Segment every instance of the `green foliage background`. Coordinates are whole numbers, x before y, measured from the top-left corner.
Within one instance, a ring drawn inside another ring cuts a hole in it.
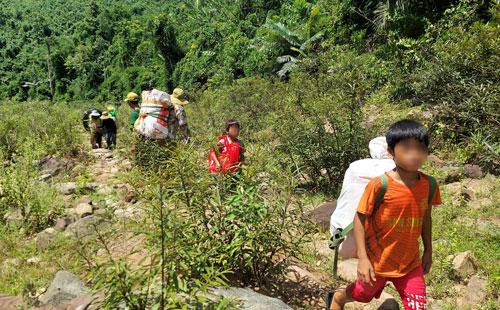
[[[94,0],[90,1],[62,0],[0,0],[0,93],[5,101],[0,104],[0,218],[3,241],[0,245],[0,258],[36,253],[32,244],[18,246],[19,240],[49,227],[64,213],[64,202],[51,186],[38,180],[37,160],[50,154],[86,162],[79,117],[89,107],[121,102],[125,94],[149,84],[170,92],[177,86],[184,88],[191,103],[186,108],[193,137],[191,143],[170,150],[138,144],[138,154],[147,154],[151,163],[140,162],[124,178],[152,204],[141,227],[147,227],[148,248],[157,254],[162,246],[169,248],[167,265],[134,272],[123,260],[89,266],[93,284],[109,292],[106,306],[113,308],[127,295],[129,305],[139,308],[159,301],[136,288],[156,279],[161,269],[169,268],[166,293],[174,295],[181,290],[187,295],[169,299],[174,305],[197,302],[199,291],[228,281],[227,277],[243,275],[248,282],[261,283],[284,272],[287,262],[276,259],[281,255],[304,258],[304,241],[314,233],[302,218],[303,206],[310,198],[323,200],[337,195],[348,163],[367,156],[369,138],[382,134],[390,123],[407,116],[423,121],[431,130],[433,153],[457,165],[473,162],[498,177],[500,157],[499,90],[499,3],[493,0],[397,1],[369,0],[165,0]],[[494,229],[478,232],[476,239],[463,241],[463,224],[448,219],[463,217],[462,211],[475,220],[499,215],[494,205],[475,211],[461,199],[437,212],[438,236],[452,241],[436,247],[440,260],[431,279],[434,297],[444,297],[452,285],[444,257],[472,247],[489,276],[491,309],[498,296],[498,232]],[[226,198],[228,185],[206,172],[206,153],[223,129],[224,120],[234,117],[240,120],[249,163],[236,191]],[[119,144],[123,158],[129,155],[128,145],[137,142],[127,127],[129,108],[123,104],[118,110]],[[6,277],[0,288],[17,293],[28,280],[20,273]],[[60,260],[55,266],[76,263],[79,259],[68,259],[64,244],[50,248],[65,255],[52,255],[49,260]],[[3,216],[20,209],[24,220],[15,227],[4,225]],[[166,240],[160,242],[159,226],[168,231]],[[90,174],[78,176],[82,184],[92,178]],[[50,273],[44,273],[38,280],[48,282]],[[103,244],[88,244],[90,251]],[[164,216],[157,215],[162,207],[166,209]],[[165,193],[156,193],[162,183]],[[155,173],[160,166],[164,174]]]
[[[206,105],[226,92],[233,92],[231,99],[237,106],[247,93],[239,93],[238,79],[263,79],[270,83],[270,92],[279,92],[283,86],[305,94],[294,99],[280,96],[274,101],[278,107],[294,100],[313,110],[314,117],[326,121],[330,117],[326,111],[335,111],[336,101],[349,96],[358,108],[382,102],[408,106],[422,106],[435,116],[429,124],[435,136],[438,148],[449,150],[450,143],[466,151],[452,150],[462,162],[478,162],[488,170],[498,173],[498,96],[498,2],[489,0],[403,1],[322,0],[252,1],[243,0],[231,1],[219,0],[115,1],[111,0],[69,1],[28,0],[24,1],[3,1],[0,16],[0,92],[3,97],[22,101],[30,99],[47,99],[55,101],[84,100],[117,102],[129,91],[139,92],[142,86],[152,83],[156,87],[170,91],[177,86],[183,87],[194,100]],[[257,97],[265,89],[255,90]],[[249,109],[245,103],[237,109]],[[366,121],[357,117],[357,123]],[[267,101],[265,97],[253,99]]]

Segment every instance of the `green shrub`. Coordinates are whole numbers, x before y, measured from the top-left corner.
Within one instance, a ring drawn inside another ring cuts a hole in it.
[[[80,132],[77,128],[79,119],[77,110],[65,105],[56,105],[36,102],[25,104],[7,102],[0,104],[0,115],[3,120],[0,124],[0,182],[0,220],[8,212],[14,213],[18,212],[23,216],[22,225],[26,233],[30,234],[44,229],[51,224],[62,213],[64,205],[54,190],[46,183],[37,181],[39,173],[37,162],[46,155],[74,156],[80,153],[81,147]]]

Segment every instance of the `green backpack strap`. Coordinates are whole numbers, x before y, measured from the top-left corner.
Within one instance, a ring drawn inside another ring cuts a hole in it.
[[[429,182],[429,187],[428,204],[429,208],[432,204],[432,203],[437,186],[437,182],[435,178],[431,176],[428,176]]]
[[[337,230],[330,239],[329,244],[330,249],[334,249],[340,245],[344,240],[344,239],[349,233],[353,228],[353,222],[352,222],[343,229],[337,229]],[[382,185],[377,195],[376,200],[374,206],[374,213],[383,201],[386,192],[388,188],[388,180],[387,175],[383,174],[380,178]]]
[[[383,201],[386,191],[387,193],[388,185],[388,178],[386,174],[383,174],[380,178],[382,184],[380,189],[377,195],[374,207],[373,213],[375,212]]]

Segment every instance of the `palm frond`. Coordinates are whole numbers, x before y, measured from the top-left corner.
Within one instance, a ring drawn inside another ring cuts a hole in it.
[[[292,62],[296,63],[299,61],[296,58],[290,55],[285,55],[277,57],[277,62],[279,63],[283,63]]]
[[[301,46],[300,42],[303,41],[301,37],[296,33],[288,28],[283,24],[279,22],[269,21],[268,21],[266,25],[268,29],[269,29],[276,35],[282,38],[288,42],[290,44],[294,46]]]
[[[286,62],[282,67],[277,73],[277,74],[280,78],[284,78],[298,66],[298,64],[294,62]]]
[[[301,44],[300,49],[300,50],[304,51],[308,48],[314,43],[319,40],[323,38],[324,34],[324,32],[322,31],[320,31]]]

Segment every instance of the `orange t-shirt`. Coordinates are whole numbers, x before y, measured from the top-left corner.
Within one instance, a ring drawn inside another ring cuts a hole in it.
[[[421,234],[424,215],[428,208],[429,180],[425,174],[421,173],[418,181],[411,187],[397,182],[388,175],[388,187],[383,201],[374,212],[374,207],[377,195],[382,185],[380,178],[376,178],[369,182],[359,203],[357,212],[366,215],[365,226],[365,238],[367,254],[374,268],[377,275],[389,277],[402,277],[421,264],[421,260],[419,252],[419,238]],[[439,187],[436,188],[431,205],[440,205],[441,201]]]

